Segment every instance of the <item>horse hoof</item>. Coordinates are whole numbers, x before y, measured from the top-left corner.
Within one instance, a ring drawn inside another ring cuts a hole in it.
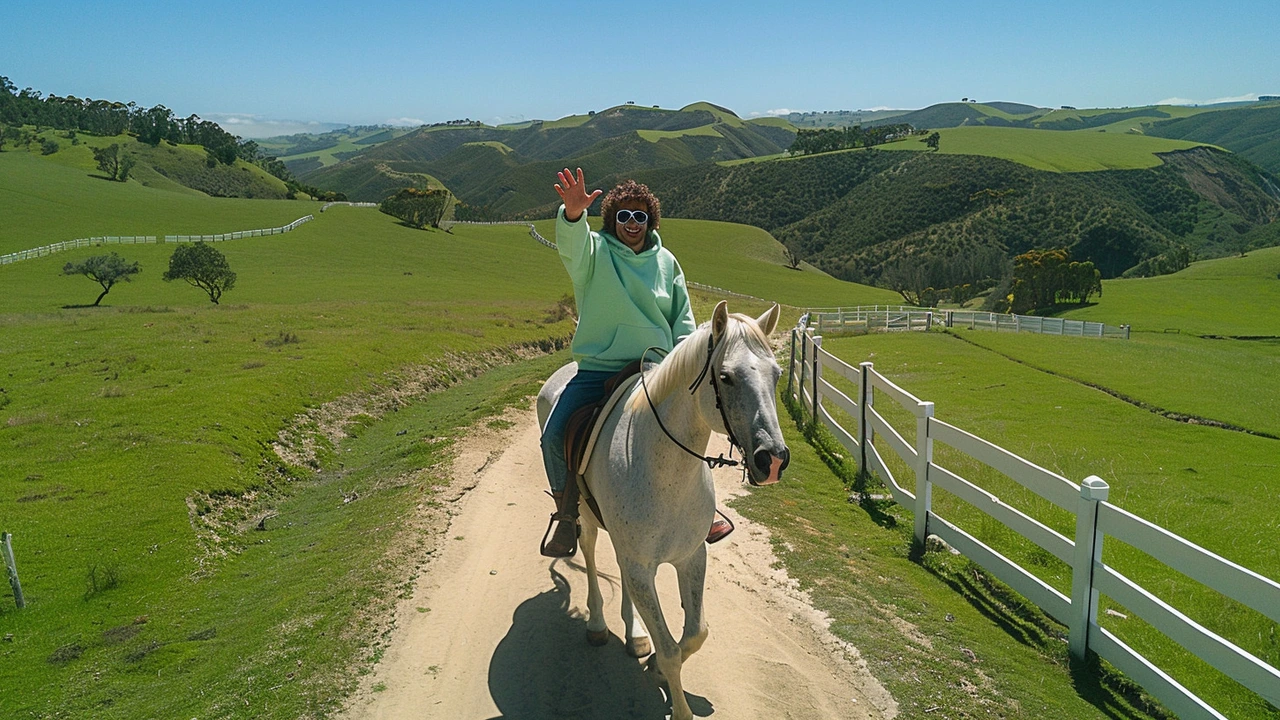
[[[609,637],[609,633],[607,629],[598,631],[587,630],[587,640],[589,645],[598,647],[607,644]]]
[[[651,642],[649,636],[633,638],[627,642],[627,651],[632,657],[641,658],[648,656],[652,653]]]

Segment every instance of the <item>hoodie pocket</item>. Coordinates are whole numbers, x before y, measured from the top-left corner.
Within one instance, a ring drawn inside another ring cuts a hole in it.
[[[595,357],[602,360],[629,361],[639,359],[646,349],[650,347],[657,347],[669,351],[671,342],[666,332],[659,328],[651,326],[639,326],[620,324],[617,328],[612,343]]]

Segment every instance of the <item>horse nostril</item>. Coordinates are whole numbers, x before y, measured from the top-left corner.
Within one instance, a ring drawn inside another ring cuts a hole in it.
[[[789,449],[784,447],[779,457],[782,461],[779,470],[779,472],[786,469],[789,464],[790,454]]]
[[[753,456],[753,460],[756,467],[763,473],[769,473],[772,462],[771,454],[766,449],[758,449]]]

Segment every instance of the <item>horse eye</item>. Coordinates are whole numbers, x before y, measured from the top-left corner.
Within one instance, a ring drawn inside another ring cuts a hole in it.
[[[734,383],[731,377],[726,373],[721,372],[719,376],[720,381],[726,385],[733,385]]]

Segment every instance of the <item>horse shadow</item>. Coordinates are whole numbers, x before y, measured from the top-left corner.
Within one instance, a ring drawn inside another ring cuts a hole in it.
[[[569,580],[552,565],[550,571],[554,587],[521,603],[514,612],[510,629],[499,643],[491,659],[488,676],[490,695],[501,713],[490,720],[595,720],[662,720],[671,713],[666,685],[641,662],[627,654],[621,640],[612,634],[604,647],[590,647],[586,641],[586,618],[571,609]],[[706,717],[715,711],[705,698],[685,693],[695,715]],[[585,571],[579,581],[586,583]]]

